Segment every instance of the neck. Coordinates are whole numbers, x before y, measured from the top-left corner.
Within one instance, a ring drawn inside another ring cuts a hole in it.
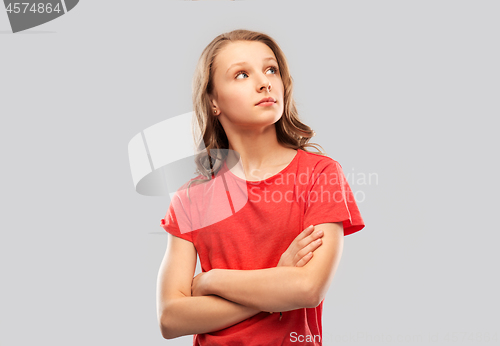
[[[257,131],[244,131],[232,134],[231,139],[228,135],[230,153],[229,151],[228,161],[233,166],[235,162],[241,161],[245,171],[260,170],[275,166],[281,162],[283,158],[291,149],[285,147],[278,142],[276,134],[275,125],[272,125]]]

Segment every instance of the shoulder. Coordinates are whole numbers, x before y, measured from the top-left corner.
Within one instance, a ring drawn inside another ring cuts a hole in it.
[[[189,180],[182,185],[174,192],[170,194],[172,199],[178,199],[184,203],[189,200],[188,195],[191,196],[195,193],[199,193],[200,187],[205,183],[210,181],[203,175],[199,174],[199,175]]]
[[[301,165],[305,168],[313,169],[313,171],[321,171],[325,169],[331,169],[335,170],[342,169],[340,163],[332,158],[326,155],[322,155],[317,153],[312,152],[308,152],[304,150],[299,149],[302,153],[302,160]]]

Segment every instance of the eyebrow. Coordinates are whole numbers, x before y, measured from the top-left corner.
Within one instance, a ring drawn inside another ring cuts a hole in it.
[[[234,67],[235,66],[248,64],[245,62],[237,62],[239,63],[232,64],[228,69],[226,72],[227,73],[230,69]],[[277,62],[275,58],[273,57],[266,57],[268,58],[264,58],[263,61],[273,60]]]

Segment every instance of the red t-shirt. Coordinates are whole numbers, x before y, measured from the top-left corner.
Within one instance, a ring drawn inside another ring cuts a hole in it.
[[[286,168],[272,177],[256,182],[243,180],[231,172],[225,162],[220,170],[210,181],[200,184],[193,183],[189,188],[189,199],[186,193],[187,182],[174,194],[165,218],[161,220],[162,226],[169,233],[192,242],[197,251],[203,273],[215,268],[226,269],[249,270],[276,267],[282,254],[296,237],[308,226],[325,223],[342,222],[345,236],[364,229],[364,224],[350,187],[339,163],[329,157],[298,149],[296,155]],[[322,301],[316,308],[303,308],[284,312],[281,319],[279,313],[262,312],[234,325],[215,332],[193,335],[193,345],[243,345],[248,346],[267,345],[322,345]]]

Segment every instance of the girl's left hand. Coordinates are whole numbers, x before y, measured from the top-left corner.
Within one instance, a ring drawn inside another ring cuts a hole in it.
[[[193,278],[191,289],[191,294],[193,297],[196,296],[202,296],[207,295],[206,288],[206,282],[208,278],[208,276],[207,276],[209,272],[201,272]]]

